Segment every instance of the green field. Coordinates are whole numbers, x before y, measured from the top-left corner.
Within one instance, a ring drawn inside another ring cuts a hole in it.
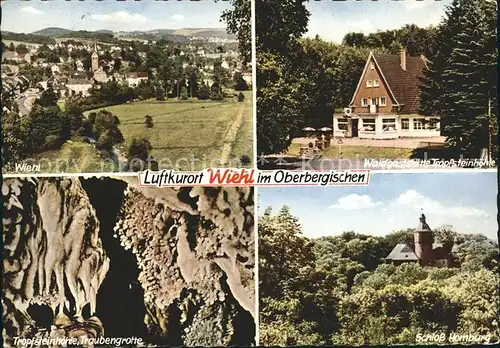
[[[245,102],[239,102],[234,98],[228,98],[222,101],[203,101],[195,99],[185,100],[174,99],[161,102],[152,100],[135,102],[103,108],[111,112],[121,120],[119,127],[125,137],[125,142],[121,147],[122,153],[126,153],[127,145],[135,138],[147,138],[153,147],[151,154],[160,164],[160,168],[172,168],[184,170],[197,170],[208,167],[219,166],[223,145],[231,126],[237,117],[238,113],[243,112],[241,124],[234,138],[230,158],[238,158],[244,154],[253,159],[252,148],[253,121],[252,114],[252,91],[245,91]],[[146,128],[144,124],[144,118],[147,114],[153,118],[153,128]],[[196,160],[192,166],[193,156]],[[91,111],[87,111],[84,115],[88,115]]]

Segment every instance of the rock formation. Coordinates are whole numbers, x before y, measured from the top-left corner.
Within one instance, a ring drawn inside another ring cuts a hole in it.
[[[6,179],[2,184],[3,212],[3,266],[4,270],[2,303],[3,307],[3,332],[4,346],[12,345],[12,338],[20,336],[29,338],[40,334],[40,324],[33,319],[29,312],[31,305],[45,306],[51,309],[54,323],[65,324],[60,326],[71,326],[75,320],[82,320],[82,309],[89,304],[91,314],[95,313],[96,294],[109,268],[109,260],[102,248],[98,235],[99,223],[84,191],[77,179],[54,179]],[[71,314],[73,318],[69,319],[64,312]],[[56,327],[46,328],[50,331]]]
[[[129,249],[136,255],[140,270],[139,280],[144,290],[145,303],[149,311],[145,319],[151,331],[168,336],[168,325],[173,307],[180,311],[180,323],[182,343],[188,345],[202,345],[217,346],[230,344],[233,335],[235,318],[245,310],[255,319],[254,254],[254,221],[253,190],[246,188],[162,188],[161,195],[148,189],[139,189],[128,186],[122,208],[115,230],[124,248]]]
[[[228,344],[251,345],[255,331],[254,242],[254,215],[253,188],[138,188],[133,185],[126,185],[119,214],[112,217],[116,223],[114,235],[125,249],[134,254],[140,271],[137,281],[143,289],[146,314],[142,320],[150,335],[162,344],[219,346]],[[5,179],[2,187],[3,205],[4,278],[3,283],[3,337],[5,346],[13,346],[13,337],[96,337],[104,335],[106,327],[96,315],[96,298],[110,268],[121,261],[105,251],[100,239],[111,238],[102,231],[94,208],[80,180],[76,178]],[[49,323],[42,323],[37,311],[45,307],[50,315]],[[106,194],[106,181],[115,179],[102,180],[103,194]]]

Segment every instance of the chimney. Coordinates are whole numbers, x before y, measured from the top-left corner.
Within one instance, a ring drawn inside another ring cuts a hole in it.
[[[400,53],[400,64],[402,69],[406,71],[406,48],[401,48]]]

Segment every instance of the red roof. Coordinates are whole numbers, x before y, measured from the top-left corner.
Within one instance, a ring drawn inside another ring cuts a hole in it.
[[[382,55],[373,55],[387,83],[398,103],[404,105],[400,112],[404,114],[418,113],[420,104],[420,88],[419,90],[420,79],[423,75],[425,64],[424,57],[414,57],[406,56],[406,71],[401,68],[400,55]]]
[[[133,72],[128,75],[129,78],[148,78],[148,73],[146,72]]]

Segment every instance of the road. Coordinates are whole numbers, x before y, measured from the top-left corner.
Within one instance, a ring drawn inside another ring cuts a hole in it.
[[[33,104],[38,95],[36,92],[25,92],[21,94],[22,96],[21,98],[17,99],[17,103],[19,107],[19,111],[21,116],[24,116],[29,114],[33,106]]]

